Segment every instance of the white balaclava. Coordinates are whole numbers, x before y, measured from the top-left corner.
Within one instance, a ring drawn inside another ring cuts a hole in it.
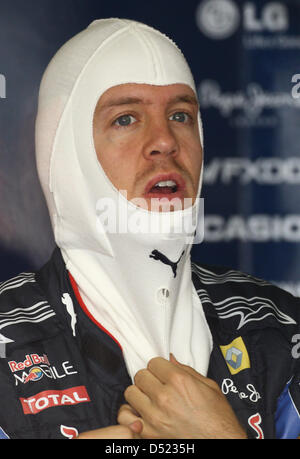
[[[96,21],[65,44],[52,59],[44,75],[40,89],[38,113],[36,125],[36,151],[39,176],[47,202],[56,241],[68,269],[75,281],[89,314],[120,343],[129,374],[133,378],[137,371],[145,367],[151,358],[158,356],[168,359],[171,352],[181,362],[206,375],[212,344],[210,332],[197,294],[192,284],[190,259],[192,218],[197,218],[197,204],[189,208],[172,212],[152,212],[141,208],[128,201],[113,185],[104,172],[97,158],[93,138],[93,117],[98,100],[105,91],[117,85],[129,83],[156,85],[187,84],[196,93],[193,77],[182,53],[168,37],[148,26],[131,20],[115,19],[104,19]],[[142,229],[149,228],[150,220],[165,230],[148,232],[124,231],[120,234],[106,231],[99,215],[99,203],[108,198],[118,207],[118,217],[127,213],[127,221],[140,221]],[[156,256],[159,252],[168,260],[178,263],[174,269]],[[202,128],[199,114],[200,137],[202,142]]]

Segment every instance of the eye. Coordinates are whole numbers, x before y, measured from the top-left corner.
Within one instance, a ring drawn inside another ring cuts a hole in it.
[[[136,118],[131,115],[127,114],[129,115],[125,114],[127,115],[123,115],[116,119],[113,124],[121,127],[125,127],[130,125],[134,123],[136,120]]]
[[[177,112],[170,116],[170,118],[172,121],[176,121],[182,123],[186,123],[190,121],[191,121],[191,116],[188,114],[184,112]]]

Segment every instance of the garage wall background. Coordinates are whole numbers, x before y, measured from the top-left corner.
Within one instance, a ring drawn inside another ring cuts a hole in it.
[[[47,210],[37,177],[34,156],[34,128],[39,84],[46,66],[59,47],[95,19],[109,17],[124,17],[146,22],[171,36],[184,52],[194,73],[199,95],[205,132],[205,172],[203,194],[205,201],[205,241],[193,248],[193,257],[204,263],[230,266],[274,282],[298,295],[300,291],[300,33],[300,4],[298,0],[274,1],[203,0],[143,1],[63,0],[0,0],[0,280],[4,280],[25,270],[35,270],[48,260],[54,246]]]

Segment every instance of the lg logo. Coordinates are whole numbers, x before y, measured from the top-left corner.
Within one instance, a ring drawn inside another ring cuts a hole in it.
[[[232,35],[238,28],[240,21],[240,13],[235,3],[230,0],[205,0],[201,2],[196,11],[196,21],[199,28],[204,34],[213,39],[225,39]]]
[[[272,32],[282,32],[287,30],[289,26],[289,19],[287,7],[283,4],[279,2],[272,2],[268,3],[262,8],[260,16],[257,14],[256,7],[253,3],[250,2],[245,4],[244,9],[244,23],[245,29],[249,32],[261,32],[265,31]]]
[[[254,2],[247,2],[242,6],[241,10],[238,8],[237,3],[232,0],[203,0],[198,7],[196,11],[196,22],[200,30],[208,37],[214,39],[224,39],[233,35],[241,24],[246,32],[282,32],[288,29],[289,25],[289,18],[287,6],[280,2],[270,2],[266,4],[258,10]]]

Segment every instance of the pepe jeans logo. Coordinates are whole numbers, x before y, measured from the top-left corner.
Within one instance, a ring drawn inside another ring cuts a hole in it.
[[[198,92],[201,108],[206,109],[213,108],[218,110],[221,115],[226,118],[231,117],[234,111],[238,111],[253,120],[260,116],[264,110],[268,110],[289,107],[299,109],[300,105],[297,95],[298,95],[299,86],[295,85],[291,95],[289,91],[285,92],[273,92],[267,91],[259,84],[255,82],[250,82],[245,89],[232,92],[224,92],[218,82],[214,80],[203,80],[198,87]],[[297,74],[292,82],[297,83]]]
[[[224,395],[227,395],[231,393],[233,394],[237,394],[237,396],[241,399],[247,399],[252,402],[254,403],[258,402],[261,398],[261,396],[259,393],[252,384],[248,384],[246,385],[246,389],[242,391],[239,391],[232,379],[228,378],[227,378],[222,381],[221,389]]]

